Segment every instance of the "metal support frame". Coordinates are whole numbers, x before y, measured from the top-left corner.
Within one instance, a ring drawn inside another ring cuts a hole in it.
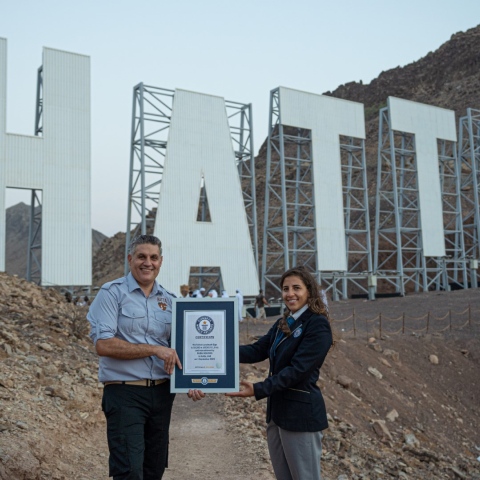
[[[29,237],[27,255],[27,264],[26,279],[29,281],[34,282],[40,285],[41,281],[41,249],[42,245],[41,240],[41,216],[42,212],[41,201],[38,190],[31,190],[31,197],[29,223]]]
[[[438,139],[439,166],[445,238],[446,256],[442,258],[425,257],[423,253],[415,139],[413,134],[391,130],[388,108],[382,108],[380,112],[378,154],[374,257],[374,272],[380,283],[379,287],[387,291],[392,289],[400,295],[405,295],[407,288],[416,291],[427,291],[434,288],[449,290],[451,282],[466,289],[466,264],[462,230],[459,174],[455,143]]]
[[[42,215],[41,192],[36,190],[32,189],[31,194],[28,244],[27,251],[27,261],[26,280],[41,284],[41,231]],[[35,136],[43,136],[43,66],[40,66],[37,71],[37,80],[36,103],[34,132]]]
[[[348,263],[348,272],[321,272],[322,283],[328,285],[327,291],[331,291],[333,300],[345,298],[352,294],[367,295],[370,300],[375,300],[375,278],[372,273],[372,255],[369,213],[368,190],[366,167],[365,140],[351,137],[342,137],[340,145],[342,177],[343,203],[344,207],[346,251]],[[336,285],[340,279],[340,288]]]
[[[258,270],[259,263],[258,246],[257,214],[256,203],[255,176],[255,164],[253,134],[253,128],[252,105],[229,101],[225,101],[226,108],[233,144],[236,164],[241,183],[245,209],[251,237],[255,262]]]
[[[469,272],[470,284],[472,288],[478,288],[480,281],[478,265],[480,257],[480,110],[468,108],[467,115],[459,119],[459,130],[458,159],[460,164],[461,186],[460,190],[462,203],[463,217],[463,229],[465,245],[465,251],[466,257],[469,261]]]
[[[311,130],[284,126],[281,122],[281,108],[278,88],[271,92],[266,174],[265,205],[262,262],[262,287],[265,292],[267,288],[280,293],[278,282],[283,272],[296,265],[305,265],[318,275],[317,277],[331,293],[334,300],[338,300],[339,296],[346,298],[350,290],[367,294],[372,299],[374,290],[370,287],[372,267],[370,239],[370,224],[368,214],[368,197],[364,140],[349,137],[342,140],[341,149],[346,250],[349,268],[348,272],[323,272],[319,271],[316,239],[315,208]],[[340,287],[336,286],[340,279]]]
[[[159,198],[159,192],[167,146],[168,133],[173,109],[174,90],[145,85],[141,83],[134,87],[133,100],[130,160],[129,195],[125,258],[125,273],[128,273],[128,247],[132,238],[139,234],[146,234],[154,231],[155,213]],[[226,109],[231,133],[236,165],[241,181],[244,202],[257,266],[258,266],[258,242],[256,212],[252,112],[251,104],[244,104],[225,100]],[[192,267],[190,275],[192,286],[202,287],[204,283],[210,288],[223,288],[219,267]],[[200,218],[205,222],[208,218],[208,203],[204,185],[202,183],[200,201]]]

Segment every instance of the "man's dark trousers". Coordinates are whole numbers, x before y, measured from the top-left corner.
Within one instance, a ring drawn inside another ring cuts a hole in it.
[[[107,436],[110,453],[109,462],[109,474],[115,480],[160,480],[167,465],[168,455],[169,427],[173,402],[175,395],[170,393],[170,382],[166,381],[162,384],[150,387],[133,385],[115,384],[105,385],[102,403],[102,407],[107,420]]]

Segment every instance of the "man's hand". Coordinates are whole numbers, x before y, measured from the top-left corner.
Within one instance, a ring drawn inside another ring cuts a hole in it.
[[[101,356],[106,356],[123,360],[130,360],[152,356],[156,356],[164,361],[164,369],[170,376],[173,372],[176,364],[182,370],[182,365],[178,356],[175,350],[170,348],[156,345],[144,344],[134,344],[118,338],[114,337],[97,341],[96,346],[97,353]]]
[[[205,393],[200,390],[192,389],[188,391],[188,398],[191,398],[194,402],[200,400],[205,397]]]
[[[253,383],[244,381],[241,381],[240,384],[243,388],[242,390],[241,388],[239,392],[229,392],[225,394],[226,396],[237,397],[247,397],[254,396],[254,392]]]
[[[175,350],[167,347],[159,346],[156,353],[156,356],[164,361],[164,369],[169,375],[173,375],[175,364],[182,370],[182,365],[178,356]]]

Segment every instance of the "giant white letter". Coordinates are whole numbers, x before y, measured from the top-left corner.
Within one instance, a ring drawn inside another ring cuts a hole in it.
[[[91,277],[90,157],[90,59],[86,56],[45,48],[43,54],[43,137],[28,136],[6,133],[6,75],[7,41],[0,38],[0,272],[5,270],[5,189],[10,187],[42,190],[42,285],[91,285]]]
[[[231,296],[238,287],[246,295],[257,294],[259,285],[240,181],[236,165],[224,98],[180,90],[176,90],[175,94],[155,227],[155,234],[163,241],[165,258],[160,276],[161,282],[166,287],[176,291],[180,285],[188,281],[191,267],[220,267],[224,285]],[[198,222],[197,217],[202,176],[204,178],[211,218],[211,222]]]
[[[335,98],[280,87],[281,124],[311,130],[315,204],[315,215],[318,256],[318,270],[323,271],[347,271],[345,228],[340,151],[340,135],[365,139],[364,109],[362,104]]]
[[[391,126],[393,130],[415,134],[415,147],[416,153],[421,226],[423,250],[424,255],[428,257],[445,256],[445,245],[442,202],[439,169],[437,139],[441,139],[456,142],[456,134],[455,115],[453,111],[393,97],[388,97],[388,104]]]

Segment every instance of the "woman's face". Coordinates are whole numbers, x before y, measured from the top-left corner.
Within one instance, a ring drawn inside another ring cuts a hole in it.
[[[308,301],[308,292],[307,288],[301,278],[297,276],[290,276],[285,278],[282,287],[282,297],[285,304],[288,309],[293,313],[301,309]]]

